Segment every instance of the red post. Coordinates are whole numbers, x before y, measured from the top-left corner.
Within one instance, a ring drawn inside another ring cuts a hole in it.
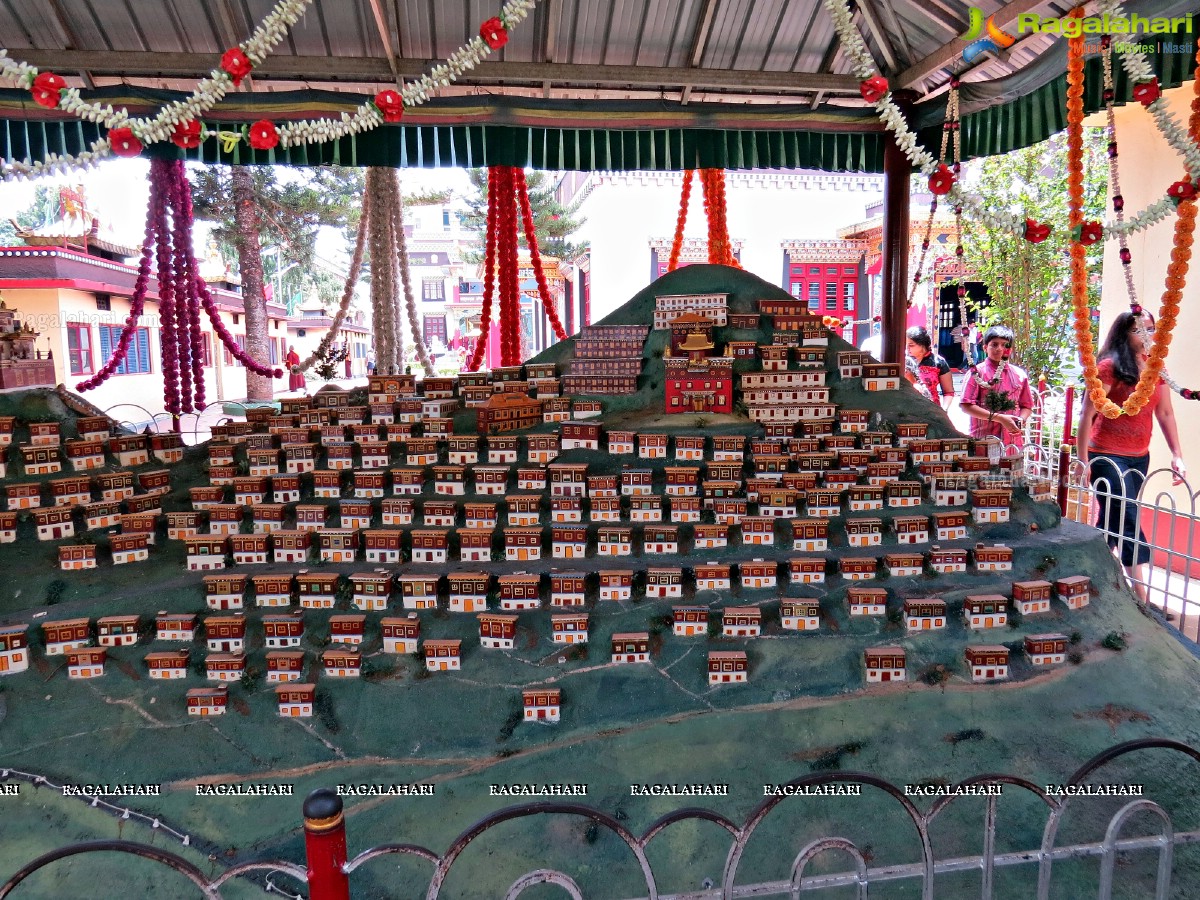
[[[1071,455],[1071,447],[1065,443],[1060,446],[1058,466],[1057,501],[1060,509],[1060,513],[1065,517],[1067,513],[1068,489]]]
[[[1071,446],[1074,446],[1076,439],[1074,435],[1073,428],[1074,385],[1069,385],[1066,390],[1066,399],[1063,442]]]
[[[310,900],[350,900],[348,877],[343,869],[347,860],[347,848],[342,799],[330,788],[319,788],[308,795],[303,807],[306,855],[308,867],[307,874]]]

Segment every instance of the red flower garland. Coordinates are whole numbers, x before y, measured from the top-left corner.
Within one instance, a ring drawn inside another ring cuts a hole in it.
[[[501,365],[506,366],[520,365],[520,301],[516,206],[514,186],[514,168],[501,167],[501,188],[499,196],[499,238],[501,251],[499,263],[501,280]]]
[[[497,167],[488,167],[488,204],[485,240],[484,292],[479,335],[466,370],[473,372],[480,368],[485,354],[491,323],[491,316],[495,285],[495,270],[497,243],[497,202],[498,180]]]
[[[246,55],[238,46],[227,50],[222,56],[220,65],[223,70],[230,75],[234,85],[239,85],[245,76],[249,74],[254,67]]]
[[[119,127],[109,130],[108,137],[110,148],[115,156],[127,158],[137,157],[141,152],[144,146],[129,127]]]
[[[258,150],[271,150],[277,146],[280,139],[276,128],[272,122],[264,119],[256,122],[249,127],[248,140],[251,147]]]
[[[684,236],[694,170],[686,169],[683,173],[683,180],[680,205],[667,271],[672,272],[678,267]]]
[[[184,149],[194,149],[200,146],[203,137],[201,123],[197,120],[187,120],[176,123],[170,140],[177,146]]]
[[[374,99],[374,103],[386,123],[395,123],[401,121],[403,113],[403,103],[401,95],[395,90],[390,89],[379,92]]]
[[[527,188],[527,182],[523,169],[517,169],[516,186],[526,240],[530,251],[532,263],[541,301],[556,337],[560,340],[566,340],[568,336],[558,316],[554,299],[551,295],[546,281],[536,235]]]
[[[508,41],[508,34],[501,19],[497,17],[492,17],[483,22],[480,29],[480,35],[492,50],[497,50],[503,47]]]
[[[61,77],[51,72],[41,72],[34,79],[30,88],[33,100],[40,106],[50,109],[57,108],[60,102],[61,91],[66,87],[66,81]]]

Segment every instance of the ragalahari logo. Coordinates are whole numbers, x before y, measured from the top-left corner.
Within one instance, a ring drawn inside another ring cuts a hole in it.
[[[969,26],[967,31],[959,37],[969,45],[962,51],[964,62],[971,63],[984,53],[997,53],[1015,43],[1015,38],[997,26],[994,21],[994,16],[990,15],[985,18],[981,10],[975,7],[968,7],[969,15]]]

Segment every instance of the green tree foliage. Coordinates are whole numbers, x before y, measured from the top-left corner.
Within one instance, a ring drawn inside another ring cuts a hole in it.
[[[1052,385],[1061,382],[1063,366],[1070,360],[1074,340],[1071,316],[1068,205],[1065,175],[1067,168],[1066,135],[1061,133],[1040,144],[968,165],[970,189],[986,198],[989,207],[1007,209],[1053,227],[1050,238],[1039,245],[983,222],[963,219],[966,270],[987,286],[991,304],[980,312],[983,329],[992,324],[1006,324],[1015,331],[1014,362],[1026,369],[1034,381],[1043,372]],[[1105,132],[1098,129],[1084,129],[1084,220],[1104,221],[1108,174]],[[1089,306],[1098,306],[1103,245],[1099,242],[1088,249]]]
[[[587,245],[572,242],[571,238],[587,220],[578,218],[579,199],[567,206],[559,203],[555,196],[557,173],[533,170],[525,172],[530,203],[539,250],[544,255],[569,260],[579,256]],[[484,241],[487,219],[487,188],[488,174],[486,169],[472,169],[467,172],[476,191],[464,198],[468,209],[463,218],[464,224],[479,236],[475,247],[468,257],[471,262],[482,263],[484,256]],[[522,228],[519,246],[527,248]]]
[[[16,226],[28,228],[41,228],[61,219],[59,189],[57,185],[38,184],[35,189],[34,199],[30,205],[17,213],[11,220],[6,216],[0,219],[0,246],[19,246],[23,243],[17,236]]]

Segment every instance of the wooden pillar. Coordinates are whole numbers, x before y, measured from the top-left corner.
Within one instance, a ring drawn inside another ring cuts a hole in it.
[[[884,151],[885,186],[882,243],[882,298],[881,321],[882,349],[881,361],[899,363],[903,361],[906,343],[907,303],[910,290],[908,264],[910,238],[910,196],[909,185],[913,166],[889,134]],[[895,91],[893,97],[907,118],[917,95],[910,91]]]

